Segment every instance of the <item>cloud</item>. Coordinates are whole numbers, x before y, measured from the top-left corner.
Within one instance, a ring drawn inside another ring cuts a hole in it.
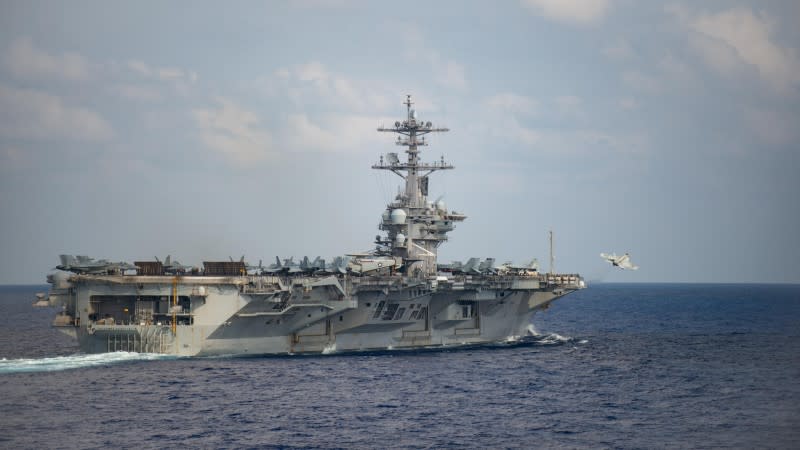
[[[282,67],[274,71],[272,75],[259,79],[256,83],[257,89],[269,96],[286,96],[293,105],[298,108],[304,108],[311,105],[315,108],[325,107],[339,111],[344,110],[350,112],[357,111],[374,113],[385,108],[388,103],[387,97],[376,87],[381,84],[362,80],[355,80],[333,71],[319,61],[312,61],[291,67]]]
[[[126,98],[138,101],[153,101],[161,98],[162,96],[155,84],[162,83],[172,87],[179,94],[186,94],[189,90],[198,80],[198,76],[196,72],[175,67],[162,67],[154,66],[140,60],[133,59],[127,61],[121,65],[115,64],[117,68],[121,66],[123,70],[118,71],[118,76],[127,80],[125,84],[118,86],[118,92]],[[141,85],[142,78],[150,85]]]
[[[536,100],[532,98],[512,93],[502,93],[491,96],[485,100],[485,104],[491,109],[504,112],[517,113],[523,113],[528,114],[532,113],[536,110],[537,104]]]
[[[330,152],[359,152],[372,145],[386,144],[386,138],[375,132],[378,122],[374,116],[348,115],[327,115],[317,118],[310,118],[305,112],[287,115],[286,140],[284,146],[295,150],[317,152],[323,151]]]
[[[444,86],[459,90],[463,90],[467,88],[467,83],[465,75],[465,70],[463,65],[452,60],[440,61],[436,59],[431,59],[433,67],[435,80],[440,84]]]
[[[243,167],[263,160],[272,154],[271,135],[259,127],[259,119],[256,114],[239,106],[231,100],[224,98],[217,98],[219,108],[197,109],[192,110],[192,115],[200,130],[200,139],[208,147],[218,152],[233,165]]]
[[[626,110],[635,110],[639,108],[639,103],[635,98],[627,97],[625,98],[619,99],[618,104],[621,109]]]
[[[565,23],[584,25],[600,21],[604,17],[609,5],[609,0],[522,0],[522,5],[535,13],[555,21]]]
[[[610,44],[603,48],[602,53],[606,56],[612,59],[620,60],[624,60],[629,59],[635,54],[627,39],[621,38],[616,41]]]
[[[721,73],[726,74],[735,69],[745,67],[753,67],[764,81],[777,90],[782,91],[800,84],[800,62],[796,49],[781,46],[772,40],[775,29],[775,19],[763,12],[755,13],[746,8],[739,7],[713,14],[695,13],[679,6],[672,6],[666,10],[673,14],[681,24],[691,30],[690,43],[702,56],[708,65]]]
[[[48,53],[37,47],[29,37],[22,37],[14,40],[9,46],[4,56],[5,66],[16,76],[20,78],[52,78],[73,81],[82,81],[90,78],[90,64],[86,58],[76,53],[68,52],[57,55]]]
[[[99,141],[109,139],[115,134],[108,122],[96,113],[85,108],[65,105],[60,97],[33,90],[12,88],[0,85],[0,135],[13,138],[45,140],[61,138],[88,141]]]
[[[660,92],[662,87],[660,81],[653,76],[649,75],[637,70],[630,70],[623,72],[622,77],[624,82],[633,88],[637,90],[652,93],[656,93]]]
[[[154,87],[150,86],[126,83],[121,83],[109,88],[110,92],[121,96],[131,100],[145,102],[153,102],[162,100],[163,97],[160,91]]]
[[[463,64],[451,59],[443,58],[438,51],[432,48],[428,42],[424,39],[423,34],[417,27],[412,25],[404,28],[403,34],[406,45],[405,57],[409,61],[419,65],[420,61],[425,62],[429,65],[432,71],[434,81],[441,86],[457,90],[465,90],[468,86],[465,68]]]
[[[694,70],[680,59],[668,53],[660,59],[657,65],[664,75],[669,79],[676,82],[682,82],[687,83],[695,80],[695,75]]]

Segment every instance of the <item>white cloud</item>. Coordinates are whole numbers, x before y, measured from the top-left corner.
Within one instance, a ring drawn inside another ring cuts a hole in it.
[[[65,105],[60,97],[37,91],[0,86],[0,134],[7,137],[27,139],[55,139],[64,138],[69,139],[93,141],[110,139],[114,133],[107,121],[94,112],[84,108]]]
[[[545,17],[559,22],[583,25],[599,21],[604,17],[609,5],[609,0],[522,0],[523,5],[536,13]]]
[[[372,112],[383,110],[388,103],[387,97],[378,90],[375,83],[355,80],[329,70],[325,65],[316,60],[289,68],[283,67],[275,71],[272,77],[264,78],[258,82],[259,88],[270,96],[285,94],[295,106],[315,105],[316,108],[324,104],[337,110]]]
[[[322,150],[339,149],[340,145],[337,137],[333,132],[326,130],[310,121],[307,115],[303,114],[291,114],[287,116],[288,133],[293,144],[307,150]]]
[[[297,66],[294,71],[298,79],[302,81],[314,83],[320,85],[326,85],[329,78],[329,73],[326,67],[321,62],[313,61],[308,63]]]
[[[659,60],[658,67],[670,80],[678,82],[689,82],[695,80],[695,75],[694,70],[680,59],[668,53]]]
[[[86,58],[76,53],[66,52],[59,55],[50,54],[37,47],[29,37],[21,37],[13,41],[9,46],[4,56],[4,62],[7,68],[15,75],[21,78],[53,78],[74,81],[87,80],[90,76],[90,64]]]
[[[639,103],[635,98],[627,97],[628,98],[623,98],[618,101],[619,107],[624,110],[635,110],[639,108]]]
[[[454,60],[443,58],[438,51],[432,48],[428,42],[423,38],[423,34],[417,27],[413,25],[409,27],[404,27],[403,34],[406,45],[405,56],[407,60],[416,64],[423,62],[427,63],[430,67],[432,71],[434,80],[441,86],[457,90],[466,90],[468,83],[464,65]]]
[[[661,83],[654,77],[636,70],[624,71],[622,75],[623,81],[634,89],[651,93],[656,93],[661,91]]]
[[[463,65],[452,60],[440,61],[436,60],[432,60],[435,78],[438,83],[446,87],[462,90],[466,89],[467,84],[464,67]]]
[[[691,30],[690,43],[701,54],[708,65],[721,73],[726,74],[735,69],[749,66],[754,68],[762,79],[777,90],[783,91],[800,83],[800,61],[797,54],[797,49],[782,46],[772,40],[775,29],[775,20],[764,12],[755,13],[746,8],[739,7],[713,14],[694,13],[684,8],[674,6],[667,9],[686,27]]]
[[[288,148],[293,148],[298,150],[316,152],[358,152],[373,145],[386,144],[385,138],[375,131],[379,123],[375,117],[355,115],[328,115],[315,119],[310,118],[307,114],[297,113],[287,115],[286,141],[284,145]]]
[[[192,115],[200,130],[200,139],[207,146],[223,155],[231,164],[243,167],[263,160],[272,154],[271,135],[259,127],[259,119],[256,114],[239,106],[229,99],[218,98],[219,107],[212,109],[196,109],[192,111]]]
[[[525,145],[532,146],[538,144],[542,138],[541,132],[535,130],[524,126],[519,123],[517,119],[511,118],[508,122],[507,132],[510,137]]]
[[[139,60],[129,60],[124,64],[130,71],[144,78],[154,80],[165,82],[181,83],[190,84],[196,82],[198,77],[197,73],[185,70],[175,67],[156,67]]]
[[[616,41],[610,44],[603,48],[602,53],[606,56],[613,59],[622,60],[630,59],[634,55],[634,51],[627,40],[623,38],[621,38]]]
[[[527,114],[532,113],[536,110],[537,104],[536,100],[532,98],[512,93],[501,93],[490,97],[485,100],[485,104],[490,108],[498,111],[514,113],[523,113]]]
[[[151,86],[140,85],[134,84],[122,83],[110,88],[110,92],[124,97],[131,100],[146,102],[160,101],[163,97],[159,90]]]

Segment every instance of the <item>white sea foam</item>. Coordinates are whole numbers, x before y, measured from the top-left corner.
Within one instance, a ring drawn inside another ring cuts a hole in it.
[[[336,343],[332,343],[332,344],[327,345],[323,348],[322,353],[323,354],[328,355],[326,354],[331,354],[336,352]]]
[[[545,344],[555,344],[559,343],[570,342],[573,338],[563,336],[556,333],[550,333],[546,335],[539,335],[540,337],[539,342]]]
[[[29,359],[0,359],[0,374],[28,372],[48,372],[102,366],[130,361],[147,360],[175,359],[175,356],[149,353],[119,352],[111,353],[87,354]]]

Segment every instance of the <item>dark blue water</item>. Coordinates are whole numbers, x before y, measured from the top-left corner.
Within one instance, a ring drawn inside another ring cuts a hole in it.
[[[185,359],[132,355],[74,356],[77,349],[69,338],[47,327],[54,311],[30,308],[36,287],[0,287],[0,359],[0,417],[0,447],[7,448],[175,448],[607,448],[800,448],[800,286],[752,285],[647,285],[597,285],[563,299],[533,321],[540,335],[520,344],[475,347],[437,352],[398,351],[362,354],[292,357]]]

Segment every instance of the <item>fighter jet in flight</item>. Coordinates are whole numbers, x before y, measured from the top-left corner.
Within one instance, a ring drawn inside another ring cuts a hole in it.
[[[618,256],[614,253],[610,254],[602,253],[599,255],[604,259],[609,262],[614,266],[618,267],[622,269],[634,270],[638,270],[638,266],[632,264],[629,253],[625,253],[624,255]]]

